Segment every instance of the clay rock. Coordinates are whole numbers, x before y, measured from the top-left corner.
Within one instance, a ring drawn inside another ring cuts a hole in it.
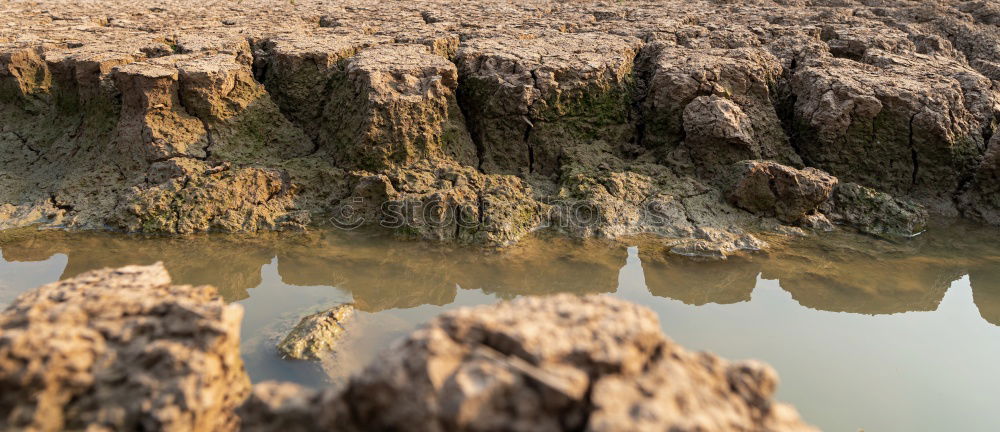
[[[294,187],[280,170],[265,168],[236,168],[226,164],[212,166],[199,160],[183,158],[174,158],[153,164],[150,173],[150,183],[134,186],[123,198],[110,218],[113,224],[128,232],[187,234],[212,231],[237,232],[256,232],[262,230],[301,229],[309,222],[309,214],[293,209]]]
[[[835,57],[851,59],[857,61],[862,61],[866,53],[870,50],[878,50],[897,53],[912,52],[918,50],[914,43],[909,39],[907,34],[898,29],[886,28],[880,28],[857,23],[848,24],[830,24],[823,26],[820,37],[826,43],[831,54]],[[926,44],[929,41],[920,41]]]
[[[444,57],[432,53],[427,46],[415,44],[384,44],[386,39],[352,34],[329,34],[318,39],[308,38],[278,37],[261,41],[256,47],[258,76],[282,113],[309,135],[315,149],[343,168],[377,170],[410,164],[419,160],[449,158],[464,164],[477,165],[476,152],[455,96],[458,80],[456,66]]]
[[[459,431],[470,430],[554,431],[586,428],[597,431],[634,430],[814,430],[801,421],[793,408],[772,401],[777,382],[776,374],[768,367],[756,362],[731,363],[709,354],[688,352],[664,337],[654,311],[605,296],[580,297],[563,294],[554,296],[522,298],[497,305],[461,309],[444,314],[393,347],[378,361],[352,380],[342,394],[329,390],[320,394],[272,384],[262,385],[240,410],[246,430],[274,430],[278,427],[300,430],[318,430],[335,427],[341,430]]]
[[[332,351],[335,347],[336,343],[346,331],[344,325],[354,316],[354,307],[350,304],[345,304],[304,317],[300,321],[277,346],[278,351],[287,358],[302,360],[320,360],[322,356]]]
[[[34,158],[12,157],[7,162],[13,167],[27,164],[24,179],[38,178],[31,189],[50,196],[52,203],[64,214],[51,217],[49,223],[66,227],[100,229],[112,226],[131,231],[175,233],[214,230],[256,231],[284,225],[276,219],[302,219],[284,210],[291,205],[285,174],[274,169],[248,169],[245,173],[264,172],[276,179],[279,188],[259,197],[259,190],[235,191],[240,182],[196,181],[178,174],[176,185],[163,185],[161,165],[202,165],[194,170],[208,170],[205,159],[274,164],[312,150],[312,143],[282,116],[259,83],[254,80],[247,60],[249,47],[244,38],[241,43],[209,56],[170,55],[136,61],[139,56],[121,54],[127,50],[113,50],[101,54],[56,50],[46,52],[47,63],[37,72],[46,75],[46,98],[51,106],[40,115],[46,119],[17,119],[45,126],[68,137],[47,144],[44,132],[38,144],[29,140],[23,145],[36,150]],[[187,222],[177,222],[195,213],[207,213],[223,223],[187,227]],[[242,194],[250,198],[211,203],[208,208],[194,209],[207,199],[222,199],[221,189],[230,189],[230,196]],[[189,194],[188,210],[181,210],[175,193],[187,187],[205,189]],[[273,214],[261,218],[232,215],[233,211],[254,210]],[[46,206],[35,205],[12,212],[13,216],[43,212]],[[281,204],[268,206],[268,196],[281,195]],[[122,209],[140,201],[141,208]]]
[[[731,164],[741,160],[762,158],[759,146],[755,140],[751,121],[738,105],[726,99],[714,95],[697,97],[684,108],[683,119],[685,142],[696,164],[704,170],[720,170]]]
[[[253,45],[255,78],[263,84],[274,101],[291,121],[302,127],[313,140],[319,141],[322,136],[331,134],[330,126],[324,121],[327,105],[331,103],[330,90],[336,80],[344,80],[344,61],[366,47],[386,41],[382,38],[352,33],[323,33],[307,36],[292,34],[283,34],[256,40]]]
[[[945,35],[950,42],[968,59],[969,63],[985,75],[994,80],[1000,80],[1000,65],[997,61],[1000,56],[1000,32],[996,23],[995,6],[992,2],[981,1],[963,3],[957,8],[962,12],[956,13],[943,8],[925,8],[917,9],[916,19],[925,19],[932,24],[932,31]],[[927,12],[921,15],[922,9]]]
[[[233,409],[249,394],[250,386],[239,352],[239,329],[242,316],[241,306],[224,304],[213,287],[174,286],[162,264],[93,271],[25,293],[0,314],[0,386],[5,390],[0,402],[0,426],[4,429],[53,430],[107,429],[112,430],[232,430],[238,425]]]
[[[34,203],[16,206],[8,203],[0,204],[0,218],[4,222],[0,222],[0,229],[7,229],[38,224],[42,224],[60,220],[65,212],[54,205],[51,200],[42,199]]]
[[[654,179],[650,176],[637,173],[616,171],[590,172],[575,169],[578,165],[565,170],[560,197],[551,212],[551,226],[578,238],[597,237],[614,238],[640,232],[655,232],[670,231],[675,227],[671,222],[684,220],[680,205],[669,196],[660,196],[655,188]]]
[[[772,87],[782,73],[781,63],[770,52],[755,48],[723,49],[690,49],[675,47],[647,48],[655,54],[649,59],[647,92],[642,107],[646,146],[670,150],[684,144],[691,149],[696,166],[710,166],[714,162],[711,158],[716,140],[721,139],[733,154],[752,154],[754,158],[766,158],[793,165],[800,165],[801,161],[789,144],[774,106],[776,95]],[[686,143],[688,131],[694,133]],[[699,156],[707,158],[699,162]]]
[[[123,150],[126,156],[135,157],[144,162],[151,162],[173,157],[187,157],[204,158],[209,144],[204,124],[185,110],[179,98],[179,77],[176,68],[150,63],[133,63],[116,69],[114,75],[116,85],[122,93],[122,109],[116,132],[116,147]]]
[[[462,122],[453,112],[441,113],[441,103],[447,103],[454,89],[443,85],[440,73],[447,75],[452,64],[443,65],[440,57],[431,58],[425,47],[398,44],[393,46],[407,55],[396,56],[393,50],[386,51],[380,46],[393,43],[393,38],[339,30],[306,35],[278,34],[254,42],[254,69],[256,76],[285,117],[305,132],[312,142],[312,155],[352,168],[381,169],[415,157],[420,147],[434,147],[442,141],[457,141],[462,135],[457,132],[442,139],[442,130]],[[413,141],[422,138],[435,139],[425,145]],[[371,77],[378,81],[379,89],[374,89]],[[390,128],[394,132],[378,134]]]
[[[995,97],[990,90],[991,82],[966,66],[944,58],[906,57],[877,51],[865,54],[864,63],[843,59],[817,59],[800,66],[792,77],[791,85],[796,95],[794,120],[800,153],[807,164],[824,170],[846,181],[861,183],[894,194],[908,194],[947,210],[951,205],[951,194],[958,188],[962,175],[973,169],[983,147],[983,130],[992,121]]]
[[[477,243],[494,246],[502,246],[512,244],[542,224],[547,214],[547,206],[535,199],[530,186],[519,177],[499,174],[484,174],[473,168],[449,163],[434,163],[425,161],[408,167],[387,170],[382,174],[369,174],[359,179],[350,197],[343,199],[335,213],[345,216],[342,221],[339,215],[334,218],[340,226],[350,226],[352,222],[391,228],[404,237],[459,243]]]
[[[37,110],[39,105],[44,105],[44,101],[33,100],[39,95],[46,92],[51,80],[45,80],[49,73],[47,65],[39,50],[28,48],[18,48],[0,51],[0,101],[23,103],[28,110]]]
[[[461,79],[460,96],[475,140],[481,147],[481,166],[486,172],[515,174],[536,172],[546,175],[555,174],[564,147],[571,147],[589,139],[601,139],[613,144],[629,141],[632,132],[627,123],[633,91],[633,65],[639,41],[609,34],[589,33],[556,33],[521,39],[510,37],[488,37],[472,39],[459,48],[456,59]]]
[[[912,237],[922,232],[927,225],[928,213],[925,208],[908,200],[896,198],[889,194],[853,183],[840,183],[835,188],[830,204],[830,209],[825,212],[832,221],[852,226],[865,233],[883,237]]]
[[[177,64],[181,85],[181,98],[185,107],[191,114],[207,121],[219,122],[239,114],[264,93],[263,87],[254,80],[251,69],[248,65],[240,63],[233,55],[219,54],[182,61]]]
[[[549,226],[576,237],[595,237],[618,238],[623,236],[652,234],[672,238],[691,238],[698,228],[711,228],[726,231],[739,231],[741,227],[751,226],[758,218],[728,204],[717,186],[701,179],[685,168],[649,163],[631,164],[621,158],[612,156],[598,143],[567,149],[558,190],[553,197],[543,197],[543,202],[551,205]],[[649,162],[655,155],[648,154],[643,157]]]
[[[202,122],[211,144],[205,148],[206,158],[248,163],[275,162],[306,155],[313,151],[315,145],[304,132],[285,117],[262,85],[255,80],[250,65],[240,60],[242,54],[217,54],[193,59],[182,59],[176,63],[180,84],[180,100],[188,113]],[[237,52],[249,51],[249,45]]]
[[[734,205],[755,214],[775,217],[783,222],[790,223],[798,223],[803,221],[810,215],[816,214],[821,205],[828,200],[838,182],[837,178],[815,168],[807,168],[800,170],[769,161],[743,161],[729,167],[734,171],[727,193],[727,199]]]
[[[688,257],[715,260],[724,260],[735,254],[749,252],[755,252],[763,250],[769,246],[767,242],[758,239],[750,234],[705,227],[696,229],[691,239],[683,240],[669,249],[671,253]]]
[[[175,157],[188,157],[249,163],[276,162],[308,154],[314,150],[313,142],[283,115],[263,86],[254,79],[251,66],[242,60],[249,48],[246,41],[235,53],[223,53],[205,56],[167,56],[134,63],[115,69],[117,84],[124,95],[122,113],[116,132],[119,145],[126,149],[138,146],[149,149],[145,162],[156,162]],[[164,143],[174,143],[177,148],[164,147]]]
[[[39,46],[0,50],[0,100],[19,101],[26,111],[36,114],[57,109],[61,114],[78,114],[82,112],[101,118],[96,124],[87,124],[91,127],[100,126],[112,116],[112,121],[117,118],[116,92],[113,83],[113,73],[115,69],[141,59],[143,55],[137,50],[124,46],[97,43],[90,46],[69,50],[57,45],[43,44]]]
[[[424,45],[387,45],[363,50],[347,62],[345,80],[334,89],[334,97],[340,101],[328,108],[328,115],[339,120],[342,124],[334,138],[335,154],[341,166],[369,169],[382,169],[400,165],[408,165],[422,159],[449,158],[468,165],[477,165],[475,147],[465,127],[465,122],[455,96],[458,85],[458,77],[455,65],[443,57],[434,54]]]

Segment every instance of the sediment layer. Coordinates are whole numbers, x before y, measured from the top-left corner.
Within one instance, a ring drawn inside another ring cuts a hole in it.
[[[710,254],[760,246],[746,233],[791,225],[819,230],[847,224],[877,235],[909,235],[922,229],[928,214],[1000,224],[1000,136],[994,133],[1000,120],[1000,5],[991,1],[645,1],[607,4],[602,2],[478,1],[456,5],[443,1],[378,2],[301,0],[294,2],[238,2],[5,2],[0,27],[0,228],[30,225],[152,233],[294,229],[320,224],[389,226],[405,236],[460,243],[511,244],[533,230],[550,226],[574,236],[617,236],[647,233],[711,243],[678,251]],[[773,190],[770,208],[734,193],[761,192],[732,177],[746,172],[746,160],[782,167],[751,171],[774,180],[807,178],[788,170],[806,170],[823,184]]]

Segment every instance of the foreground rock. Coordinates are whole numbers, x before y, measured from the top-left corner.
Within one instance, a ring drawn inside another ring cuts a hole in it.
[[[251,390],[239,352],[239,329],[243,311],[239,306],[225,305],[213,287],[173,286],[165,269],[159,264],[146,267],[135,266],[88,272],[74,278],[44,286],[24,294],[0,315],[0,429],[9,430],[234,430],[238,424],[232,410]]]
[[[313,393],[291,384],[260,383],[240,410],[243,430],[563,430],[572,429],[607,430],[814,430],[800,421],[794,409],[772,401],[778,378],[770,367],[754,362],[731,363],[709,354],[688,352],[665,338],[653,311],[609,297],[560,295],[542,298],[525,298],[493,306],[463,309],[446,313],[393,347],[383,358],[352,379],[345,390]]]
[[[300,321],[277,346],[278,351],[285,357],[298,360],[320,360],[323,355],[332,351],[337,341],[342,337],[346,330],[343,325],[354,316],[354,305],[345,304],[304,317]]]
[[[320,430],[562,430],[587,428],[593,430],[814,430],[801,421],[793,408],[772,401],[778,377],[768,366],[754,362],[730,363],[708,353],[690,353],[665,338],[653,311],[605,296],[578,297],[566,294],[522,299],[491,306],[460,309],[442,315],[397,344],[345,386],[316,392],[289,383],[262,383],[251,390],[239,353],[240,306],[225,306],[212,287],[174,286],[161,264],[93,271],[25,293],[0,315],[0,424],[4,429],[51,430],[218,430],[279,431]],[[343,319],[352,309],[347,305],[302,320],[307,324]]]
[[[813,208],[827,189],[776,188],[774,207],[729,198],[719,185],[734,163],[756,159],[799,170],[819,169],[833,177],[925,207],[931,216],[961,217],[1000,224],[1000,191],[996,188],[1000,107],[1000,40],[995,5],[988,1],[911,2],[906,0],[779,2],[654,0],[645,2],[472,1],[457,9],[446,0],[384,2],[304,0],[279,4],[258,0],[206,3],[189,0],[89,3],[15,0],[0,5],[0,228],[27,226],[171,233],[302,229],[332,220],[339,225],[388,225],[402,236],[445,242],[508,245],[545,226],[576,237],[648,234],[692,239],[705,229],[740,235],[789,224],[833,229]]]

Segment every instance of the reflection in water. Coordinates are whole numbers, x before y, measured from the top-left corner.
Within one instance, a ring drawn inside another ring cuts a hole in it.
[[[4,260],[10,262],[24,262],[41,261],[58,254],[67,256],[67,261],[59,276],[61,280],[93,269],[138,264],[151,264],[162,260],[176,282],[190,284],[210,284],[216,286],[222,295],[230,302],[248,297],[246,290],[261,284],[261,267],[270,262],[274,255],[275,234],[265,235],[258,238],[230,236],[200,236],[188,238],[148,238],[101,233],[87,234],[47,231],[41,232],[18,230],[5,233],[0,242]]]
[[[759,358],[775,365],[784,380],[780,396],[797,405],[807,419],[829,430],[932,430],[936,429],[993,430],[998,420],[989,403],[1000,379],[1000,235],[956,226],[898,244],[850,235],[797,239],[764,254],[722,262],[700,262],[666,254],[661,240],[636,238],[632,249],[604,241],[575,241],[558,238],[535,238],[509,250],[494,252],[399,241],[373,233],[351,232],[270,233],[255,236],[213,235],[179,239],[19,230],[0,234],[0,305],[9,303],[19,291],[96,268],[163,261],[177,283],[214,284],[228,301],[238,301],[245,307],[243,352],[253,380],[286,379],[319,386],[349,373],[370,361],[379,349],[444,310],[461,305],[481,304],[522,295],[560,292],[613,293],[656,309],[667,333],[688,347],[710,350],[731,358]],[[322,370],[309,363],[289,362],[277,358],[273,345],[303,314],[348,301],[359,306],[358,324],[339,356]]]
[[[278,247],[278,270],[285,283],[295,285],[331,285],[350,291],[359,310],[371,312],[394,308],[408,308],[426,304],[445,305],[454,302],[458,287],[474,289],[503,298],[511,298],[518,295],[562,292],[599,293],[614,292],[616,285],[616,274],[624,261],[623,251],[605,247],[573,247],[564,240],[538,241],[505,252],[486,254],[471,250],[446,248],[436,245],[404,242],[382,237],[368,237],[362,242],[345,242],[343,236],[319,235]]]
[[[984,265],[971,269],[970,274],[971,285],[975,287],[973,294],[975,303],[978,307],[984,319],[992,324],[1000,326],[1000,264],[996,264],[999,260],[995,260],[993,263]]]
[[[646,286],[651,294],[662,297],[668,297],[693,305],[702,305],[710,303],[727,304],[748,301],[755,286],[757,274],[761,271],[759,263],[737,258],[722,262],[718,261],[699,262],[685,259],[664,260],[661,253],[654,252],[649,254],[641,253]]]

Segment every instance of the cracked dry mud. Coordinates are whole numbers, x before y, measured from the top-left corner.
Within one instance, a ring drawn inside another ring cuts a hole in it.
[[[40,226],[153,233],[295,229],[326,223],[332,215],[350,214],[370,224],[411,216],[400,234],[445,242],[509,245],[539,227],[554,226],[572,236],[614,237],[642,233],[694,239],[680,250],[719,253],[718,243],[758,245],[750,233],[792,225],[825,230],[842,223],[876,235],[911,235],[922,230],[928,215],[1000,224],[1000,56],[1000,3],[995,1],[813,0],[742,1],[668,0],[610,2],[482,1],[455,3],[444,1],[187,1],[14,1],[0,5],[0,227]],[[573,213],[583,205],[595,216],[584,221]],[[776,164],[764,170],[746,170],[747,164]],[[748,171],[765,179],[732,179]]]

